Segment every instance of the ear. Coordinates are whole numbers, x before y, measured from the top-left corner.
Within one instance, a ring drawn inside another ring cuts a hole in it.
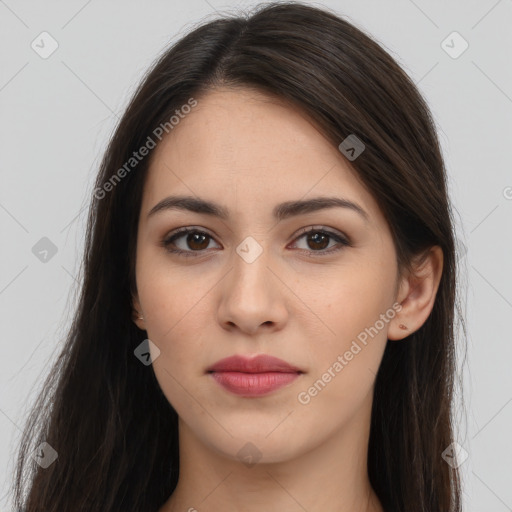
[[[138,317],[143,316],[142,309],[141,310],[140,303],[138,298],[138,294],[134,293],[132,296],[132,303],[133,307],[132,314],[132,319],[139,329],[146,330],[145,325],[145,320]]]
[[[402,278],[398,288],[396,300],[403,307],[390,322],[388,332],[388,339],[393,340],[403,339],[419,329],[427,319],[432,310],[441,278],[443,266],[443,252],[439,246],[433,246],[414,263],[412,271]]]

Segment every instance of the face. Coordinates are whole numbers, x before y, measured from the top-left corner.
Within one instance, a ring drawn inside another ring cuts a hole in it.
[[[269,97],[246,89],[231,90],[219,89],[204,96],[155,149],[144,188],[138,231],[134,306],[145,318],[136,322],[159,351],[153,350],[153,369],[161,389],[180,417],[180,429],[185,429],[207,446],[235,460],[240,449],[249,442],[257,447],[262,462],[284,461],[311,450],[339,432],[365,432],[371,408],[372,390],[396,307],[397,276],[396,255],[389,228],[372,195],[365,189],[343,155],[300,113]],[[261,353],[282,359],[301,372],[249,376],[227,372],[208,373],[208,369],[221,359],[235,355],[251,358]],[[170,196],[188,196],[216,204],[226,217],[175,207],[151,209]],[[345,200],[345,206],[277,208],[291,202],[306,202],[318,197]],[[240,392],[252,383],[256,394]],[[281,382],[281,387],[265,388],[267,383]],[[186,227],[190,232],[176,233]]]

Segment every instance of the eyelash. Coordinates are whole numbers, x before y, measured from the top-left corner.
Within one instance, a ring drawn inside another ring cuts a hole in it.
[[[332,254],[341,250],[345,247],[351,246],[349,239],[331,231],[321,228],[312,227],[310,228],[301,228],[299,235],[293,240],[297,240],[311,233],[320,233],[328,236],[338,242],[338,246],[333,248],[314,251],[303,250],[314,257],[319,256],[323,256]],[[187,251],[179,249],[171,249],[170,246],[173,245],[176,240],[190,233],[195,233],[205,235],[213,240],[213,237],[206,232],[196,228],[186,227],[178,230],[172,233],[162,240],[162,246],[170,253],[177,254],[186,257],[198,257],[206,252],[206,250],[194,251],[189,250]]]

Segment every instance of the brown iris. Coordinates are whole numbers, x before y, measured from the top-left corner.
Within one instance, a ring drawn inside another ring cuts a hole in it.
[[[316,232],[312,234],[308,234],[307,238],[308,242],[308,245],[311,240],[315,245],[314,249],[323,249],[328,246],[328,239],[331,238],[327,235],[322,233]],[[318,245],[319,243],[321,246],[320,248]],[[325,245],[324,242],[327,242]]]

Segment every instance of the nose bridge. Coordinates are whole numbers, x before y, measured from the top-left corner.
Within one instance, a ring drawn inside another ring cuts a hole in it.
[[[272,267],[270,250],[262,245],[255,238],[248,236],[235,249],[232,256],[232,268],[223,287],[219,311],[219,319],[223,325],[236,324],[240,329],[250,332],[256,331],[260,325],[270,322],[274,324],[281,324],[286,316],[286,308],[284,298],[281,294],[280,284],[268,267]]]
[[[264,242],[260,242],[251,236],[247,236],[235,249],[233,256],[233,273],[231,285],[235,285],[236,289],[242,293],[248,293],[254,296],[260,293],[261,289],[268,292],[268,287],[270,276],[270,272],[268,268],[270,262],[268,247],[264,247]]]

